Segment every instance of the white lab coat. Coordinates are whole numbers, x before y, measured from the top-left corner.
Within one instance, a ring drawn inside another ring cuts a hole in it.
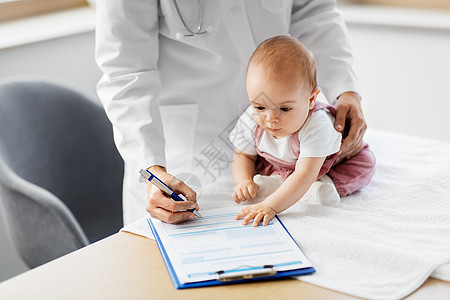
[[[107,114],[113,125],[116,145],[125,162],[124,195],[124,223],[128,224],[146,215],[147,194],[145,185],[139,182],[139,169],[155,165],[167,166],[169,172],[185,180],[201,194],[201,187],[223,175],[230,174],[230,163],[234,147],[228,141],[228,133],[233,127],[238,117],[249,104],[245,90],[245,72],[248,60],[257,45],[271,36],[287,34],[297,37],[311,48],[317,61],[319,87],[330,102],[346,91],[360,92],[352,67],[352,56],[342,15],[335,9],[335,1],[317,0],[309,1],[275,0],[204,0],[204,28],[212,26],[214,31],[205,35],[176,40],[177,33],[187,33],[175,9],[173,0],[99,0],[97,5],[96,60],[104,75],[98,85],[98,93]],[[190,28],[195,29],[198,23],[197,0],[177,0],[181,13]]]

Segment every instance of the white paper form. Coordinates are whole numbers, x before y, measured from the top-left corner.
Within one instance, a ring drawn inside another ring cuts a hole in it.
[[[291,270],[311,267],[312,265],[278,220],[275,218],[271,220],[268,226],[259,226],[255,228],[250,225],[245,226],[241,225],[242,220],[234,220],[235,216],[240,212],[242,207],[234,207],[205,210],[201,212],[203,218],[174,225],[165,223],[155,219],[152,220],[175,272],[181,284],[186,283],[217,279],[217,271],[255,270],[267,265],[273,265],[275,270],[280,271]]]

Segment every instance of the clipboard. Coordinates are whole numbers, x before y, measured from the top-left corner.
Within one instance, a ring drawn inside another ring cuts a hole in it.
[[[162,256],[173,284],[176,289],[181,289],[239,283],[258,280],[268,280],[278,278],[311,274],[315,272],[315,270],[304,254],[301,249],[292,237],[278,217],[276,215],[276,222],[280,224],[282,229],[286,235],[297,248],[303,255],[301,259],[306,261],[303,267],[291,269],[281,268],[277,265],[265,264],[257,266],[253,265],[241,265],[237,268],[214,270],[214,278],[210,279],[191,282],[182,282],[177,274],[176,269],[171,259],[171,256],[168,252],[155,223],[162,222],[158,220],[150,218],[147,220],[150,227],[155,238],[160,252]],[[219,209],[209,210],[216,214],[234,216],[241,210],[236,211],[236,207],[225,209]],[[206,218],[210,215],[208,211],[202,211],[202,215]],[[179,225],[173,225],[162,223],[166,226],[181,226]],[[188,227],[189,221],[184,223]],[[228,227],[222,230],[230,230]],[[253,228],[248,226],[249,231]],[[172,260],[174,256],[172,253]]]

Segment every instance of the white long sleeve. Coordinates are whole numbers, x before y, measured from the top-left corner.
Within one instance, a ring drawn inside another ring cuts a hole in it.
[[[139,0],[98,0],[97,7],[96,60],[98,65],[104,74],[97,87],[98,94],[108,116],[113,125],[115,141],[118,149],[125,161],[135,166],[147,167],[153,165],[165,165],[164,138],[160,113],[158,104],[161,86],[157,66],[159,51],[158,6],[156,0],[143,1]]]
[[[331,103],[341,94],[348,91],[352,91],[360,93],[360,88],[353,67],[353,57],[347,31],[342,14],[336,8],[336,1],[332,0],[300,0],[294,2],[291,23],[290,34],[298,38],[307,45],[312,51],[316,59],[318,79],[318,84],[328,101]]]

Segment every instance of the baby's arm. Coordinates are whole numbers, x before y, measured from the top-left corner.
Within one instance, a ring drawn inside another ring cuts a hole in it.
[[[246,225],[254,218],[253,225],[255,228],[262,220],[264,227],[274,217],[276,213],[280,213],[298,201],[308,190],[312,184],[317,178],[319,172],[325,160],[325,157],[308,157],[306,158],[300,158],[296,164],[295,170],[283,183],[277,190],[262,202],[255,205],[248,206],[242,210],[242,212],[236,216],[236,220],[245,217],[241,224]]]
[[[243,202],[251,199],[256,197],[258,186],[253,180],[255,169],[255,164],[257,155],[250,155],[236,150],[233,156],[232,164],[231,168],[232,170],[232,174],[235,187],[233,193],[233,200],[237,203]]]

